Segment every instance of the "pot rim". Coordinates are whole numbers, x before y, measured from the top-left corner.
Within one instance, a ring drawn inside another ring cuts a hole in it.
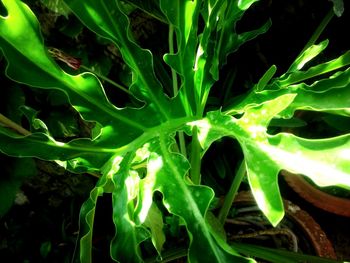
[[[287,171],[282,171],[281,173],[285,179],[285,180],[290,187],[303,198],[315,206],[328,212],[330,212],[341,216],[350,217],[350,199],[340,197],[329,194],[318,189],[312,185],[301,175],[291,173]]]
[[[332,259],[337,259],[337,257],[332,244],[325,233],[320,226],[307,212],[303,210],[298,206],[292,203],[291,201],[283,199],[285,210],[286,215],[291,219],[302,229],[309,239],[314,249],[317,256]],[[254,197],[250,191],[242,191],[237,194],[235,198],[234,203],[249,203],[253,202],[256,203]]]

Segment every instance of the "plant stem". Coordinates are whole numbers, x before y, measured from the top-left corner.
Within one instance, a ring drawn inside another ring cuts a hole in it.
[[[226,196],[225,197],[223,205],[220,210],[219,212],[218,219],[221,224],[224,225],[226,219],[233,202],[240,185],[246,173],[245,162],[245,160],[243,159],[234,178],[232,182],[229,190]]]
[[[171,54],[175,54],[174,45],[174,26],[170,24],[169,27],[168,43],[169,47],[169,53]],[[178,91],[178,83],[176,71],[172,68],[171,67],[172,81],[173,91],[173,95],[174,97],[177,95]]]
[[[199,185],[201,182],[201,176],[200,172],[201,168],[201,155],[202,149],[199,142],[198,137],[198,129],[195,125],[193,128],[191,151],[191,178],[193,183]]]
[[[31,134],[31,132],[25,129],[16,123],[6,117],[0,113],[0,123],[4,124],[7,127],[12,129],[18,133],[26,136]]]
[[[175,54],[174,43],[174,26],[170,24],[169,27],[168,43],[169,47],[169,53],[171,54]],[[187,157],[186,145],[185,140],[184,133],[181,131],[178,132],[178,136],[180,152],[183,156]],[[172,68],[171,69],[172,81],[173,93],[174,98],[178,93],[178,81],[176,71]]]
[[[84,69],[96,75],[97,76],[101,79],[116,87],[125,92],[128,94],[132,94],[131,93],[128,89],[121,85],[104,76],[90,68],[83,65],[79,66],[83,69]]]
[[[301,53],[314,44],[318,39],[333,17],[334,17],[334,12],[332,7],[330,10],[323,19],[305,46],[301,52]]]
[[[301,56],[309,47],[315,44],[315,43],[318,39],[333,17],[334,16],[334,12],[332,8],[330,8],[332,9],[328,12],[319,25],[316,29],[311,37],[302,50],[298,55],[297,58]],[[289,68],[288,71],[286,72],[289,72]]]

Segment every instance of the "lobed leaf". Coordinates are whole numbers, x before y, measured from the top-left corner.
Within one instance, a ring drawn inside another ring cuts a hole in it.
[[[299,94],[285,94],[255,106],[247,109],[242,117],[238,119],[216,112],[210,112],[205,119],[189,123],[198,127],[199,131],[199,139],[204,149],[208,148],[212,142],[224,136],[229,136],[237,139],[241,145],[245,158],[245,164],[250,185],[255,198],[260,208],[268,218],[273,225],[278,225],[284,214],[282,200],[279,191],[277,176],[280,170],[285,169],[295,173],[301,173],[309,177],[321,186],[335,185],[350,188],[350,171],[346,165],[349,159],[347,152],[349,145],[349,135],[326,139],[313,140],[300,138],[290,134],[281,133],[274,135],[267,134],[267,128],[272,118],[294,103]]]
[[[106,186],[107,182],[107,178],[106,174],[100,178],[95,187],[91,190],[89,198],[85,201],[81,207],[80,211],[79,220],[79,233],[78,240],[80,240],[79,254],[80,262],[88,263],[92,263],[92,243],[93,229],[96,207],[97,201],[99,197],[103,195],[104,191],[104,187]]]
[[[243,258],[236,253],[218,236],[215,233],[208,224],[205,217],[210,202],[215,194],[209,187],[194,185],[186,178],[186,174],[189,168],[189,163],[182,155],[169,151],[170,147],[174,141],[167,136],[161,135],[159,139],[152,142],[150,146],[150,155],[147,167],[147,174],[142,183],[144,186],[148,187],[148,198],[151,198],[153,192],[158,191],[162,193],[164,205],[170,212],[183,218],[190,238],[190,245],[188,255],[189,262],[254,262],[247,259]],[[206,253],[202,253],[205,248]],[[144,207],[151,207],[149,205]]]
[[[337,70],[341,68],[350,64],[350,51],[347,51],[342,55],[337,58],[327,62],[319,64],[315,66],[311,67],[305,71],[300,71],[295,69],[295,71],[290,74],[286,74],[275,81],[270,85],[274,86],[278,86],[278,88],[282,88],[297,83],[301,83],[301,82],[314,77]],[[291,67],[300,67],[304,61],[301,58],[301,61],[297,60]],[[322,43],[320,48],[315,47],[316,51],[323,48]],[[313,58],[312,56],[304,58],[306,60]],[[311,50],[307,50],[306,52],[310,52],[314,50],[311,47]]]
[[[17,0],[15,1],[4,0],[3,3],[8,12],[8,16],[0,18],[0,47],[4,52],[5,57],[8,62],[6,73],[13,80],[33,86],[48,89],[59,89],[64,90],[65,94],[69,96],[70,101],[87,120],[98,120],[104,123],[107,121],[98,116],[113,115],[114,108],[108,101],[104,93],[98,80],[92,74],[86,73],[75,76],[70,75],[61,70],[50,56],[43,44],[43,40],[40,31],[38,22],[35,16],[25,4]]]
[[[192,1],[190,0],[182,1],[160,0],[160,7],[170,25],[175,29],[176,37],[176,43],[177,49],[175,54],[164,54],[164,61],[174,70],[179,74],[182,80],[179,96],[186,113],[189,116],[195,115],[196,105],[195,89],[193,79],[194,73],[193,69],[195,62],[195,58],[198,41],[197,37],[198,33],[197,26],[191,26],[198,24],[199,15],[200,13],[201,1]]]
[[[306,63],[310,61],[322,52],[328,45],[329,41],[327,40],[323,41],[317,45],[313,45],[308,48],[297,57],[290,67],[287,72],[294,72],[299,70],[303,68]]]
[[[81,139],[73,140],[68,143],[58,142],[48,135],[44,133],[35,133],[24,137],[13,133],[2,127],[0,127],[0,150],[8,155],[20,157],[36,157],[41,159],[67,161],[66,168],[72,171],[78,172],[95,171],[99,171],[101,166],[109,159],[111,155],[115,153],[117,149],[109,148],[99,147],[97,143],[88,139]]]
[[[111,164],[111,170],[109,171],[107,176],[111,178],[114,185],[114,189],[112,193],[113,211],[113,220],[116,232],[111,244],[111,257],[118,262],[143,262],[139,248],[139,243],[149,237],[149,233],[143,227],[139,226],[134,223],[134,217],[133,213],[134,209],[134,200],[138,191],[138,185],[137,181],[139,180],[138,174],[133,173],[130,169],[131,162],[134,154],[129,154],[123,158],[119,156],[114,157]]]
[[[67,74],[60,68],[50,56],[43,44],[43,40],[39,28],[39,24],[31,10],[23,3],[17,0],[15,1],[4,0],[3,3],[8,12],[8,16],[4,17],[0,17],[0,47],[4,52],[5,57],[8,62],[6,70],[6,74],[15,81],[27,84],[35,87],[49,89],[58,89],[64,92],[75,109],[81,114],[84,119],[98,121],[104,128],[102,132],[100,140],[110,145],[119,146],[130,142],[141,134],[149,126],[159,123],[158,113],[153,111],[151,107],[144,107],[141,113],[138,109],[118,109],[109,102],[99,81],[93,74],[85,73],[75,76]],[[112,134],[119,137],[118,141],[110,139]],[[147,118],[148,115],[152,115],[156,118]]]
[[[177,72],[182,77],[181,89],[179,95],[182,101],[187,114],[201,116],[203,112],[210,90],[213,84],[218,78],[218,71],[226,62],[226,57],[231,53],[235,51],[244,43],[265,32],[272,23],[268,22],[259,29],[238,34],[235,28],[237,23],[243,15],[246,9],[256,1],[231,1],[228,3],[222,0],[218,1],[175,1],[161,0],[160,5],[161,9],[167,18],[170,25],[175,28],[177,49],[176,54],[166,54],[164,58],[165,62]],[[198,32],[199,26],[192,25],[198,25],[200,14],[204,21],[204,27],[202,32]]]
[[[154,72],[152,55],[150,51],[140,48],[133,39],[132,34],[129,28],[129,22],[127,16],[124,14],[119,1],[110,1],[104,0],[100,1],[88,0],[83,2],[78,0],[64,0],[79,19],[91,30],[97,34],[112,41],[119,49],[125,62],[131,69],[133,73],[133,83],[130,89],[138,99],[151,103],[150,107],[154,108],[154,114],[162,121],[169,119],[168,107],[169,107],[168,101],[164,94],[161,84],[157,79]]]
[[[285,110],[278,114],[281,117],[290,119],[296,110],[308,110],[328,112],[345,116],[349,116],[349,106],[350,101],[348,89],[350,82],[350,68],[340,71],[329,77],[319,80],[309,85],[302,83],[288,86],[281,89],[271,90],[266,89],[262,91],[253,91],[249,93],[242,99],[234,104],[229,106],[225,112],[228,114],[240,114],[249,108],[258,106],[267,101],[278,97],[284,94],[295,94],[297,95],[295,99]]]

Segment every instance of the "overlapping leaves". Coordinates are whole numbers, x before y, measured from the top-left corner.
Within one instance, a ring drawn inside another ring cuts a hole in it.
[[[176,54],[169,54],[165,55],[164,60],[182,77],[182,88],[180,91],[180,96],[187,113],[202,116],[210,89],[214,82],[218,80],[220,68],[226,63],[226,57],[231,53],[237,50],[242,44],[267,31],[271,23],[268,22],[260,28],[249,32],[238,33],[236,30],[236,24],[242,17],[246,9],[255,2],[255,0],[241,1],[227,1],[223,0],[215,1],[195,1],[187,0],[182,2],[178,1],[160,0],[160,6],[166,17],[169,24],[175,28],[176,36],[177,50]],[[202,31],[197,27],[192,25],[197,25],[200,17],[204,18],[205,23]]]
[[[205,215],[213,195],[211,188],[191,185],[185,175],[190,167],[187,161],[182,155],[173,153],[169,148],[172,142],[173,132],[180,129],[189,121],[193,120],[192,116],[185,117],[183,107],[177,104],[177,99],[171,101],[165,96],[160,82],[156,79],[153,69],[152,53],[141,48],[135,42],[129,30],[129,22],[118,1],[82,1],[67,0],[66,3],[88,28],[101,36],[109,39],[119,48],[126,63],[133,71],[133,81],[131,91],[135,97],[145,102],[145,106],[139,109],[118,108],[109,102],[98,79],[91,73],[72,75],[65,73],[52,59],[43,43],[38,22],[28,6],[19,1],[2,0],[8,14],[0,19],[0,46],[8,62],[6,73],[13,80],[35,87],[47,89],[57,89],[65,94],[72,105],[85,120],[97,121],[102,126],[100,135],[93,139],[78,139],[65,143],[56,141],[47,131],[34,133],[24,137],[1,127],[0,134],[1,151],[13,156],[33,156],[48,160],[68,161],[67,167],[74,171],[96,170],[102,172],[102,176],[81,209],[80,258],[81,262],[91,262],[93,224],[96,205],[98,198],[105,193],[112,193],[113,205],[113,220],[116,227],[116,234],[111,244],[111,257],[120,262],[141,262],[139,243],[151,236],[161,254],[161,240],[154,230],[150,231],[146,229],[148,211],[154,207],[151,200],[154,191],[160,191],[164,196],[164,201],[170,212],[180,216],[185,220],[191,242],[189,253],[189,261],[198,262],[210,258],[212,262],[225,262],[234,260],[245,262],[250,261],[240,257],[217,236],[206,222]],[[138,197],[138,172],[133,170],[134,158],[139,150],[150,142],[154,143],[148,155],[148,171],[145,179],[149,184],[142,183],[141,195]],[[144,207],[139,211],[133,206],[136,201]],[[196,36],[192,36],[193,48],[196,48]],[[180,197],[173,195],[180,188]],[[206,255],[201,252],[204,246],[207,251]],[[199,17],[198,6],[195,20]],[[196,54],[191,54],[193,60]]]
[[[234,105],[224,114],[218,111],[211,112],[202,118],[207,97],[212,85],[218,78],[219,69],[226,61],[226,56],[237,49],[240,45],[269,29],[269,22],[256,30],[244,33],[236,33],[235,26],[246,10],[257,0],[231,1],[218,0],[194,1],[151,1],[156,7],[147,9],[163,13],[162,17],[176,30],[176,53],[165,55],[165,62],[181,76],[181,89],[178,96],[170,100],[164,93],[162,85],[154,73],[152,53],[140,47],[133,38],[128,20],[119,1],[65,0],[70,9],[90,30],[111,41],[119,48],[124,60],[134,74],[130,92],[145,105],[141,108],[119,108],[109,102],[98,79],[91,73],[72,75],[66,73],[53,61],[43,44],[38,22],[29,8],[18,0],[2,0],[8,15],[0,18],[0,47],[8,62],[6,73],[11,79],[34,87],[59,90],[65,94],[72,105],[84,119],[98,122],[101,126],[101,133],[95,139],[78,139],[65,143],[56,141],[48,132],[36,132],[23,138],[4,127],[0,126],[0,148],[2,152],[15,156],[33,156],[48,160],[67,161],[67,167],[74,171],[100,171],[102,176],[81,209],[80,258],[83,263],[92,261],[92,236],[95,210],[98,198],[105,193],[111,193],[113,204],[113,221],[117,231],[111,243],[111,257],[118,262],[142,262],[139,244],[149,237],[161,256],[164,238],[160,230],[163,223],[153,199],[154,192],[161,192],[164,205],[169,212],[182,218],[188,231],[190,241],[188,256],[189,262],[248,262],[249,260],[238,255],[215,231],[207,219],[207,210],[214,195],[213,190],[205,186],[194,185],[188,176],[190,165],[185,157],[174,150],[175,131],[184,130],[186,125],[199,128],[198,137],[205,151],[216,140],[224,136],[230,136],[238,140],[244,152],[249,181],[256,199],[260,207],[275,226],[283,217],[283,208],[277,182],[277,174],[282,169],[307,175],[320,185],[350,186],[348,162],[349,135],[319,140],[308,140],[284,133],[269,135],[266,130],[272,118],[290,118],[297,109],[325,111],[348,116],[350,101],[348,93],[349,79],[349,70],[340,71],[329,77],[306,86],[302,81],[318,74],[338,69],[349,61],[349,54],[304,72],[300,69],[314,56],[308,53],[293,66],[288,74],[275,80],[271,84],[251,92],[241,103]],[[199,32],[198,22],[200,18],[204,21],[203,31]],[[139,165],[147,169],[145,176],[140,176]],[[229,115],[237,113],[244,114],[239,120]],[[306,52],[323,50],[322,45]]]
[[[244,153],[246,166],[249,182],[256,200],[260,208],[274,225],[278,224],[284,215],[283,205],[279,191],[277,175],[283,169],[298,174],[302,174],[307,176],[320,186],[338,186],[350,189],[350,170],[347,164],[349,160],[348,150],[350,145],[350,134],[345,134],[337,137],[313,140],[309,139],[304,139],[288,133],[279,133],[275,135],[268,135],[267,129],[272,118],[292,118],[295,111],[300,110],[322,111],[344,116],[350,116],[349,73],[349,68],[342,71],[338,71],[329,77],[322,78],[309,85],[302,82],[294,85],[292,79],[304,78],[312,72],[312,77],[349,65],[348,52],[334,60],[316,66],[305,71],[300,71],[306,61],[315,57],[314,51],[319,46],[313,46],[300,56],[304,59],[297,59],[292,68],[292,72],[272,81],[270,88],[262,91],[256,90],[251,92],[240,102],[233,106],[224,114],[217,112],[212,112],[208,114],[207,118],[191,124],[199,127],[199,137],[202,145],[206,150],[212,142],[224,136],[230,136],[237,139],[241,145]],[[244,114],[241,118],[237,119],[228,115],[239,113]],[[276,84],[282,82],[286,85]]]

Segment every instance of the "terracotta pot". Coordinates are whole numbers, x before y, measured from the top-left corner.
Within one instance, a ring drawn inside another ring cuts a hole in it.
[[[318,223],[306,212],[302,210],[296,205],[284,199],[285,213],[285,217],[277,227],[273,228],[267,221],[267,220],[258,209],[252,211],[252,208],[256,205],[255,201],[250,192],[240,192],[236,197],[233,206],[237,211],[241,210],[243,214],[239,218],[239,212],[232,219],[228,219],[227,223],[238,224],[236,219],[243,218],[248,218],[247,223],[259,213],[259,216],[265,221],[264,226],[268,230],[259,230],[254,233],[251,229],[256,227],[256,223],[252,222],[252,227],[248,226],[248,234],[242,233],[243,230],[239,230],[238,235],[231,237],[231,240],[242,240],[241,237],[247,237],[249,238],[259,232],[257,236],[261,235],[266,237],[266,231],[267,235],[271,235],[271,232],[276,231],[276,235],[291,235],[293,240],[297,241],[297,250],[294,252],[299,252],[307,254],[311,254],[326,258],[335,259],[337,258],[332,245]],[[238,227],[234,224],[233,230],[242,229],[243,226]],[[248,214],[252,212],[257,214]]]
[[[343,216],[350,217],[350,199],[346,198],[339,197],[325,192],[314,186],[301,175],[293,174],[286,171],[282,171],[281,173],[290,187],[303,198],[310,203],[319,208],[331,213]],[[313,116],[312,113],[305,111],[300,111],[296,113],[296,117],[307,120]],[[298,135],[298,130],[296,129],[288,128],[283,131]]]
[[[311,203],[315,206],[329,212],[339,215],[343,216],[350,217],[350,199],[335,196],[322,191],[315,187],[306,180],[305,180],[303,176],[295,174],[292,174],[286,171],[282,171],[282,175],[284,176],[285,180],[291,188],[303,198],[307,201]]]

